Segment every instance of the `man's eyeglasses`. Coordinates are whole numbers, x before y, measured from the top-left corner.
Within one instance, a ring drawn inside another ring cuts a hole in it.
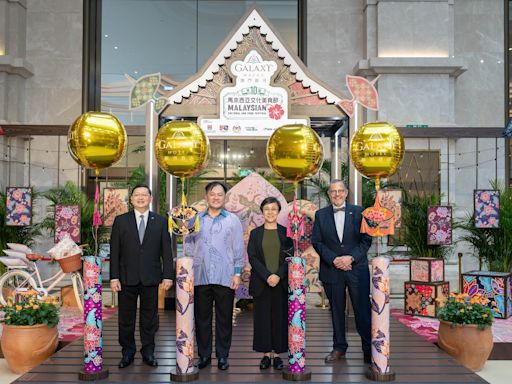
[[[147,194],[132,194],[132,197],[148,197],[151,195]]]

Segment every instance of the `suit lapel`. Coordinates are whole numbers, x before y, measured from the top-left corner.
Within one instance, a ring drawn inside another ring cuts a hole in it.
[[[155,215],[151,212],[149,212],[148,215],[148,219],[144,234],[143,243],[147,240],[148,235],[151,229],[153,228],[155,220]]]
[[[352,230],[353,222],[353,212],[352,208],[348,206],[348,203],[346,206],[345,215],[345,219],[343,233],[343,238],[344,240],[349,238],[350,234],[348,232]]]
[[[327,218],[326,216],[327,222],[327,227],[330,228],[335,237],[338,238],[336,227],[336,225],[334,215],[333,206],[331,205],[329,210],[327,213]]]
[[[132,232],[132,236],[135,236],[136,239],[139,239],[137,224],[134,211],[131,211],[128,215],[128,225],[130,229],[128,229]]]

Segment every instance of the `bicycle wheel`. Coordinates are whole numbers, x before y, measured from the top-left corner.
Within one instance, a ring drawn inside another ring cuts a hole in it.
[[[75,298],[79,308],[83,313],[84,305],[84,287],[82,277],[80,273],[78,272],[74,272],[71,276]]]
[[[0,278],[0,302],[3,306],[7,305],[8,300],[14,301],[15,295],[17,291],[24,289],[28,289],[32,288],[37,290],[37,286],[35,281],[27,271],[21,270],[11,270],[3,274]]]

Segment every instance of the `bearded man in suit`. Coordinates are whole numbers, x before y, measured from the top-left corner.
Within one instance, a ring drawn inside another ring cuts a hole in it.
[[[357,331],[361,337],[364,359],[365,363],[371,363],[371,318],[370,289],[370,277],[367,256],[367,252],[373,240],[369,235],[360,233],[363,208],[359,206],[345,203],[348,191],[343,181],[334,179],[330,184],[329,195],[332,205],[321,209],[316,212],[312,238],[312,245],[320,256],[320,266],[319,277],[322,282],[326,294],[330,302],[333,328],[333,349],[325,358],[325,363],[331,363],[344,357],[348,347],[345,332],[345,323],[346,291],[348,290],[354,311]]]
[[[122,358],[119,364],[119,368],[125,368],[133,362],[136,349],[134,333],[136,320],[137,302],[140,297],[140,309],[139,313],[140,321],[141,354],[144,363],[153,367],[159,366],[154,354],[155,344],[155,335],[159,327],[158,310],[158,288],[161,283],[163,289],[167,290],[172,286],[173,266],[172,246],[167,221],[163,216],[149,211],[150,204],[152,200],[151,191],[147,185],[141,184],[133,188],[130,199],[134,210],[121,215],[117,216],[113,224],[110,245],[110,284],[112,291],[118,292],[119,304],[119,342],[122,348]]]

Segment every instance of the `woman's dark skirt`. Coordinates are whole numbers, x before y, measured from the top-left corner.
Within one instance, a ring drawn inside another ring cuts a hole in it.
[[[253,350],[264,353],[274,351],[277,353],[282,353],[288,351],[288,332],[287,315],[288,305],[287,292],[283,287],[281,280],[276,287],[265,286],[261,295],[253,298],[254,325],[253,344]]]

